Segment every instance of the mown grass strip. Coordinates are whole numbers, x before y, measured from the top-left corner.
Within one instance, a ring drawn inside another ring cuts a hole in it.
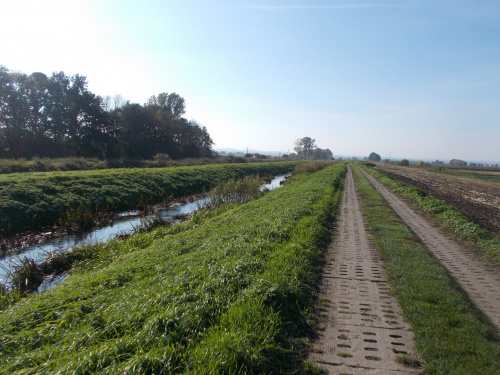
[[[412,231],[401,221],[384,200],[357,168],[353,168],[354,176],[369,226],[374,234],[376,243],[384,259],[386,271],[405,316],[414,329],[417,346],[426,363],[425,368],[427,374],[500,374],[500,339],[489,325],[483,322],[443,267],[431,256]]]
[[[53,225],[61,220],[86,219],[98,213],[129,209],[142,205],[157,203],[170,198],[199,193],[231,178],[240,178],[249,175],[283,174],[293,170],[297,162],[232,164],[146,169],[123,169],[61,172],[29,173],[0,175],[0,237]]]
[[[487,261],[496,264],[500,264],[500,239],[494,234],[474,223],[455,207],[446,203],[442,200],[436,198],[415,187],[407,185],[381,172],[368,167],[363,167],[366,171],[375,177],[384,185],[403,197],[410,200],[417,207],[438,220],[444,228],[450,229],[462,240],[477,247],[482,253]]]
[[[326,247],[330,240],[332,224],[341,195],[346,168],[344,164],[338,164],[313,174],[299,176],[282,188],[271,192],[259,199],[213,215],[207,214],[174,230],[175,226],[132,237],[114,246],[112,262],[103,261],[90,267],[82,267],[56,289],[20,301],[0,314],[0,372],[17,374],[64,373],[216,373],[225,374],[294,372],[300,364],[301,338],[310,333],[307,317],[313,306],[314,290],[319,280]]]

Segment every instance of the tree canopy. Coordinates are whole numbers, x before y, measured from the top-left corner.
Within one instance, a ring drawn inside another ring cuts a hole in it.
[[[368,159],[369,161],[373,161],[377,162],[381,161],[381,159],[380,155],[374,152],[371,152],[369,156],[368,155]]]
[[[315,139],[308,137],[304,137],[296,140],[294,149],[299,157],[307,159],[333,159],[333,154],[331,150],[318,148],[315,143]]]
[[[179,94],[163,92],[152,97],[143,105],[128,102],[118,95],[113,98],[97,96],[88,90],[86,77],[77,74],[70,77],[61,72],[55,72],[49,77],[42,73],[37,72],[30,75],[10,71],[5,67],[0,65],[0,157],[16,158],[80,156],[106,158],[120,157],[151,158],[157,154],[166,154],[173,158],[211,156],[213,142],[206,128],[195,121],[189,121],[182,117],[185,112],[185,100]]]

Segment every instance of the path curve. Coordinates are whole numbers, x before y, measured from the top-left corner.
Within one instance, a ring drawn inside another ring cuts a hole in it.
[[[372,176],[360,168],[364,174],[376,189],[392,207],[396,213],[418,236],[435,258],[439,260],[467,294],[476,307],[484,313],[496,330],[500,332],[500,276],[497,270],[493,267],[485,265],[481,258],[441,233],[437,228],[431,225],[427,219],[416,212],[401,199],[387,189]]]
[[[337,223],[337,237],[330,245],[327,256],[328,260],[324,270],[321,297],[329,302],[321,310],[321,320],[318,332],[320,337],[314,344],[308,359],[324,368],[328,374],[416,374],[420,372],[402,364],[404,358],[416,354],[413,336],[409,326],[403,319],[401,310],[391,292],[391,288],[384,274],[381,256],[365,228],[359,196],[356,191],[350,165],[348,171],[341,210]]]

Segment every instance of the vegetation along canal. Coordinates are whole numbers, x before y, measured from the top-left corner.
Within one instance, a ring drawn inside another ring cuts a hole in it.
[[[161,208],[145,216],[140,211],[126,211],[118,214],[116,219],[109,225],[97,228],[86,233],[73,233],[65,235],[61,237],[48,239],[40,243],[26,247],[21,254],[12,254],[0,260],[0,283],[9,285],[8,275],[15,266],[25,258],[29,258],[33,259],[37,262],[42,262],[47,256],[55,251],[61,252],[69,250],[76,246],[83,244],[94,244],[107,241],[116,236],[122,234],[129,234],[134,232],[145,221],[158,219],[171,222],[179,221],[177,220],[196,211],[203,205],[206,198],[202,197],[197,197],[182,203],[175,203],[167,207]],[[261,186],[261,190],[273,190],[280,187],[282,182],[291,174],[285,174],[276,176],[270,181]],[[46,281],[39,286],[39,291],[42,291],[50,287],[63,280],[66,276],[60,276]]]

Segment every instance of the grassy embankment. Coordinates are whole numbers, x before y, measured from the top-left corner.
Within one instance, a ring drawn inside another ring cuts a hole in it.
[[[261,175],[286,173],[292,170],[298,162],[233,164],[147,169],[129,169],[34,173],[0,175],[0,236],[7,236],[56,224],[63,225],[76,223],[81,226],[91,225],[97,215],[106,212],[128,209],[158,203],[168,199],[202,192],[227,179],[257,174]]]
[[[365,166],[364,169],[379,180],[383,184],[390,189],[401,196],[412,201],[415,206],[439,221],[443,227],[452,230],[458,238],[479,249],[484,256],[486,261],[496,264],[500,264],[500,238],[493,233],[481,227],[470,220],[454,206],[448,204],[443,201],[432,196],[415,187],[407,185],[381,172]]]
[[[307,319],[313,305],[313,291],[319,280],[325,250],[330,240],[333,219],[342,194],[346,164],[337,164],[310,175],[300,175],[283,187],[247,204],[224,206],[214,211],[200,211],[190,222],[158,229],[101,245],[103,257],[82,265],[64,283],[52,290],[20,301],[0,314],[0,372],[29,374],[58,373],[176,373],[264,373],[293,372],[301,362],[299,354],[304,336],[311,333]]]
[[[155,158],[155,160],[129,159],[128,158],[112,159],[103,159],[80,157],[48,158],[41,158],[35,157],[28,160],[23,158],[17,159],[10,159],[0,158],[0,174],[31,172],[70,171],[121,168],[150,168],[215,164],[240,163],[267,162],[280,162],[286,160],[278,158],[264,159],[252,157],[253,158],[244,158],[243,156],[225,155],[227,156],[175,159]]]
[[[406,318],[413,327],[418,349],[426,363],[425,368],[427,374],[500,374],[500,339],[489,325],[483,322],[463,296],[454,282],[443,267],[430,255],[413,232],[401,221],[384,200],[357,168],[353,168],[356,183],[363,202],[363,209],[385,263],[385,269]]]

